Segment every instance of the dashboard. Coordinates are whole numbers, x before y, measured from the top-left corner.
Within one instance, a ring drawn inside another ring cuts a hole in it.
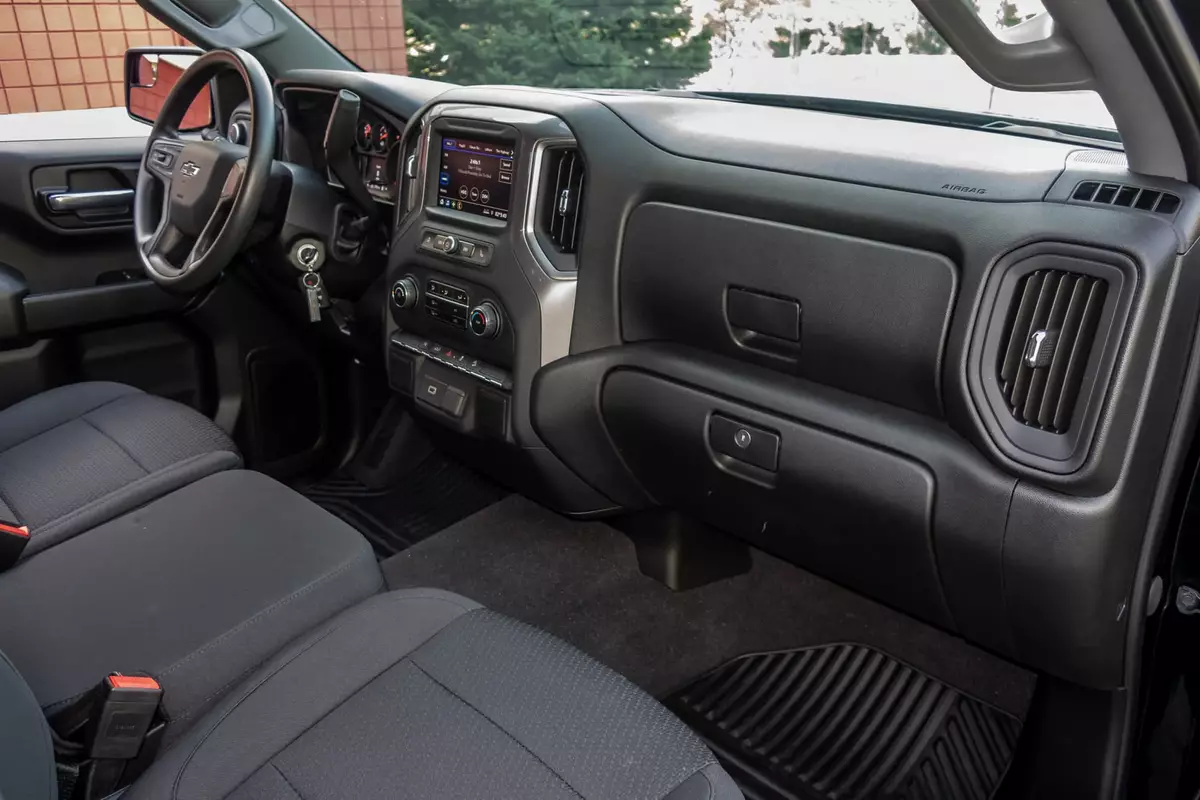
[[[323,143],[336,92],[317,88],[294,88],[279,92],[285,119],[284,153],[287,160],[308,166],[325,173],[330,184],[341,189],[341,184],[326,166]],[[398,152],[396,146],[404,121],[391,114],[365,104],[360,111],[355,139],[355,158],[364,186],[378,202],[390,205],[395,203],[398,190]]]
[[[1003,133],[638,92],[550,91],[519,87],[452,87],[384,76],[310,71],[285,76],[277,87],[288,113],[288,155],[323,170],[319,146],[332,92],[348,87],[365,101],[357,152],[371,194],[390,208],[389,247],[381,261],[382,349],[392,390],[447,444],[477,468],[563,513],[591,517],[670,507],[1031,667],[1095,689],[1122,685],[1129,604],[1145,593],[1136,570],[1159,474],[1180,436],[1176,414],[1200,305],[1194,244],[1200,231],[1200,192],[1190,185],[1131,173],[1119,153]]]

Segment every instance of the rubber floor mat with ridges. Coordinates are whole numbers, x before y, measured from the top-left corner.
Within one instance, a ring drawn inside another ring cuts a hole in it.
[[[749,798],[956,800],[986,800],[994,794],[1010,763],[1021,728],[1020,721],[874,649],[862,645],[842,644],[738,657],[669,696],[665,703],[704,738]]]
[[[380,559],[395,554],[504,498],[508,492],[458,462],[435,453],[427,458],[410,474],[398,481],[396,486],[373,490],[346,474],[338,474],[302,490],[304,495],[360,531],[369,540]]]

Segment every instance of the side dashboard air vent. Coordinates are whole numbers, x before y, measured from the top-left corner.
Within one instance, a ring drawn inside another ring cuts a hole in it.
[[[1085,181],[1078,184],[1071,195],[1071,202],[1085,202],[1131,208],[1167,215],[1172,215],[1179,209],[1181,202],[1179,197],[1173,194],[1153,189],[1121,184],[1092,181]]]
[[[1023,425],[1061,435],[1070,429],[1085,373],[1094,348],[1108,290],[1108,282],[1100,277],[1044,268],[1024,276],[1017,287],[999,352],[998,376],[1002,394],[1013,417]]]
[[[545,153],[546,192],[543,217],[546,234],[559,252],[572,254],[577,251],[583,207],[585,180],[585,167],[582,155],[574,148],[554,148]]]

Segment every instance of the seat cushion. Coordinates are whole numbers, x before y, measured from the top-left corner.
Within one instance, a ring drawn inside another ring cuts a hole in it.
[[[625,679],[551,635],[488,610],[460,596],[427,588],[381,594],[343,613],[280,653],[244,682],[183,737],[123,796],[123,800],[245,800],[366,800],[387,798],[640,799],[741,798],[740,792],[693,733],[661,705]]]
[[[0,577],[0,646],[27,680],[41,705],[51,713],[95,685],[109,672],[149,672],[163,684],[170,736],[176,736],[222,694],[288,642],[383,588],[381,575],[369,544],[353,529],[288,488],[261,474],[238,470],[212,475],[26,560]]]
[[[209,474],[240,466],[240,457],[228,436],[207,418],[187,406],[121,384],[96,382],[58,387],[0,411],[0,518],[14,519],[30,527],[31,538],[22,557],[26,557]]]

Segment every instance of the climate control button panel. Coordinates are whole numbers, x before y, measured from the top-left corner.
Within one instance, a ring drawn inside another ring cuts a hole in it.
[[[462,329],[467,329],[470,304],[469,294],[466,290],[440,281],[429,279],[426,284],[424,311],[429,317]]]

